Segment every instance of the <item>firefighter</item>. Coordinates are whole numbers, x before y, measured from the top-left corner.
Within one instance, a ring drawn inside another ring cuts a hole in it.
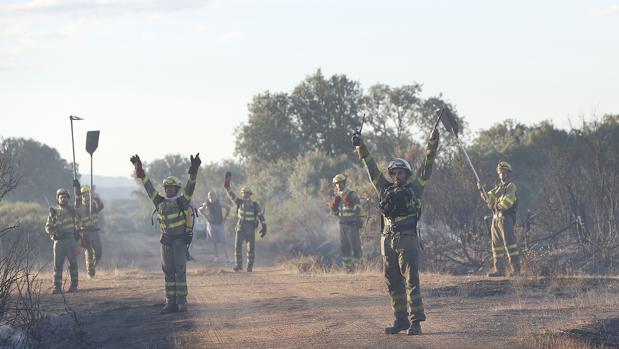
[[[355,264],[357,264],[362,256],[361,242],[359,233],[362,223],[360,216],[361,208],[360,200],[356,192],[349,189],[346,185],[347,177],[343,174],[338,174],[333,178],[334,190],[335,194],[332,198],[330,205],[332,214],[339,218],[341,249],[343,264],[347,271],[352,271]]]
[[[247,245],[247,272],[252,272],[255,258],[255,231],[259,224],[262,226],[259,232],[261,238],[263,238],[267,232],[267,225],[264,216],[264,212],[260,206],[256,201],[251,200],[252,192],[250,188],[244,187],[240,190],[241,198],[238,198],[234,192],[230,190],[230,182],[227,178],[223,186],[227,192],[228,197],[236,207],[237,217],[237,222],[235,232],[235,265],[233,268],[234,272],[242,270],[242,246],[245,241]]]
[[[45,225],[45,229],[50,238],[53,242],[53,257],[54,285],[52,290],[52,294],[57,294],[62,292],[62,275],[65,257],[68,260],[71,283],[68,292],[76,292],[78,286],[77,243],[79,239],[78,227],[80,223],[80,217],[74,208],[69,205],[70,194],[66,189],[61,188],[56,191],[56,196],[57,206],[49,208],[49,215]]]
[[[165,287],[166,303],[160,313],[183,312],[187,311],[187,296],[188,292],[186,274],[186,246],[190,243],[193,236],[188,227],[191,223],[187,221],[192,215],[187,211],[191,210],[190,201],[195,188],[197,172],[201,163],[198,152],[195,157],[190,155],[189,179],[184,189],[181,193],[181,182],[177,177],[169,176],[163,182],[165,197],[160,195],[155,189],[151,181],[145,174],[139,156],[135,154],[130,160],[135,165],[136,176],[141,179],[149,197],[155,205],[161,232],[161,255],[162,267],[165,277]]]
[[[90,186],[80,186],[79,180],[74,180],[74,185],[76,189],[76,195],[75,206],[77,211],[81,218],[80,230],[82,246],[84,250],[87,274],[89,279],[95,276],[96,266],[100,261],[102,257],[102,251],[101,242],[99,234],[100,228],[99,229],[98,215],[103,210],[104,206],[98,195],[91,191]],[[92,212],[90,212],[91,206],[90,199],[92,199]]]
[[[511,165],[505,161],[500,161],[495,169],[498,177],[496,186],[491,190],[484,194],[484,187],[482,183],[477,183],[483,198],[493,213],[491,229],[491,233],[493,264],[493,271],[488,274],[489,277],[500,277],[506,275],[506,271],[505,258],[509,263],[512,275],[516,275],[520,274],[520,252],[514,230],[518,205],[517,186],[511,181],[510,176],[512,169]]]
[[[439,141],[439,133],[435,128],[425,150],[425,157],[423,165],[414,175],[410,164],[405,160],[395,158],[389,164],[387,169],[391,180],[386,179],[378,168],[363,142],[359,130],[353,134],[352,141],[358,156],[364,163],[370,180],[378,194],[382,222],[381,253],[383,257],[383,269],[395,317],[393,325],[384,329],[386,334],[395,334],[407,329],[407,335],[421,335],[421,329],[420,322],[426,319],[420,288],[419,271],[419,253],[420,247],[417,226],[421,210],[421,198],[425,187],[430,177],[435,156]]]

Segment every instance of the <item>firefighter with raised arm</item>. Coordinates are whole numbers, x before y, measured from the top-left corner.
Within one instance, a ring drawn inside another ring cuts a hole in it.
[[[358,264],[362,256],[361,242],[359,231],[362,225],[362,221],[360,217],[361,207],[359,196],[347,187],[347,177],[343,174],[337,174],[332,181],[335,187],[334,194],[330,203],[331,211],[339,220],[341,249],[343,266],[350,272],[354,269],[355,264]]]
[[[183,312],[187,311],[187,296],[188,292],[186,274],[186,246],[191,243],[193,235],[188,227],[191,223],[190,202],[195,188],[197,172],[201,163],[198,152],[195,157],[190,155],[189,179],[183,192],[181,189],[181,182],[177,177],[169,176],[163,182],[165,196],[160,195],[144,172],[141,161],[138,155],[134,155],[130,159],[135,168],[136,177],[140,178],[149,197],[155,206],[161,233],[161,257],[162,267],[165,277],[165,286],[166,304],[160,313]]]
[[[86,263],[86,268],[89,278],[93,278],[96,272],[95,268],[102,258],[102,251],[101,240],[99,234],[100,229],[98,219],[99,213],[103,210],[104,206],[98,195],[91,191],[90,186],[81,186],[78,180],[74,180],[74,185],[76,189],[76,194],[75,207],[81,219],[81,223],[79,227]],[[92,207],[90,200],[92,199]],[[92,208],[92,212],[89,210]]]
[[[395,334],[407,329],[407,335],[421,335],[421,329],[420,322],[426,319],[421,293],[419,275],[419,259],[420,247],[417,226],[420,216],[422,195],[430,177],[439,141],[439,133],[435,127],[425,150],[425,157],[422,165],[415,173],[407,160],[397,158],[392,160],[388,166],[389,179],[385,178],[363,143],[360,132],[355,132],[352,138],[352,142],[356,149],[357,154],[365,166],[370,180],[379,196],[379,204],[383,222],[381,242],[381,253],[383,257],[383,264],[384,274],[395,318],[393,325],[384,329],[386,334]]]
[[[235,235],[235,248],[234,252],[235,262],[234,271],[238,271],[242,270],[242,248],[244,241],[247,245],[247,272],[252,272],[255,258],[255,233],[258,226],[262,226],[259,232],[261,239],[267,234],[267,226],[263,210],[257,202],[251,199],[252,192],[250,188],[244,187],[240,190],[241,197],[239,198],[230,188],[231,173],[227,171],[224,181],[224,188],[226,189],[228,197],[236,207],[237,217],[237,221]]]

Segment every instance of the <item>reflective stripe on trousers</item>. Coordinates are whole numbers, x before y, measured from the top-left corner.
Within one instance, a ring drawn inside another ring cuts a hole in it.
[[[186,245],[183,238],[176,238],[171,240],[169,246],[162,244],[161,247],[161,254],[162,268],[165,278],[165,292],[167,300],[178,304],[182,304],[186,303],[187,290],[186,269]]]
[[[396,319],[401,321],[407,318],[411,321],[423,321],[426,319],[420,286],[419,273],[419,241],[416,233],[411,232],[410,235],[392,234],[383,235],[381,239],[381,253],[383,256],[383,269],[387,286],[391,299],[391,303]]]

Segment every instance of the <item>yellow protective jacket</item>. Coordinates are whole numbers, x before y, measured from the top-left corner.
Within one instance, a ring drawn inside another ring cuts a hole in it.
[[[508,215],[515,217],[516,215],[518,203],[517,190],[517,186],[512,182],[510,181],[504,184],[502,183],[497,184],[493,189],[487,192],[487,202],[488,206],[495,214]]]
[[[77,230],[80,223],[80,217],[73,207],[68,206],[66,207],[62,207],[58,205],[50,210],[50,214],[47,219],[45,226],[45,229],[50,238],[54,240],[75,239],[77,235]]]
[[[99,230],[98,223],[98,214],[103,210],[104,206],[100,199],[91,192],[92,206],[92,220],[91,217],[89,203],[84,204],[82,201],[81,193],[76,196],[75,208],[79,215],[81,219],[79,227],[80,231],[94,231]]]
[[[343,191],[337,194],[340,198],[337,209],[331,212],[340,219],[340,223],[344,224],[349,223],[356,223],[360,222],[361,207],[361,203],[359,197],[356,192],[355,192],[346,188]]]
[[[418,170],[414,177],[406,185],[414,196],[409,204],[411,208],[408,214],[391,219],[383,215],[384,225],[383,233],[390,231],[391,227],[416,225],[417,221],[420,217],[421,205],[421,198],[432,172],[432,168],[438,146],[438,140],[430,140],[426,147],[424,161],[422,166]],[[366,168],[369,178],[375,189],[378,195],[380,200],[382,200],[386,190],[394,184],[386,179],[378,167],[375,161],[366,150],[362,153],[368,154],[362,160]]]
[[[184,237],[187,233],[187,219],[190,215],[190,203],[196,184],[196,177],[192,175],[187,182],[184,191],[179,192],[179,196],[171,198],[167,198],[161,195],[157,192],[149,178],[146,175],[143,180],[144,187],[150,199],[155,206],[160,228],[161,235],[172,237]]]
[[[254,226],[254,228],[258,226],[259,223],[263,224],[267,222],[264,217],[264,211],[257,202],[250,199],[246,199],[238,198],[235,193],[231,191],[227,191],[228,198],[234,203],[237,209],[237,225],[245,224]]]

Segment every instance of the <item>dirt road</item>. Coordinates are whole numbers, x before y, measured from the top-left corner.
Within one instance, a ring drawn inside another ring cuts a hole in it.
[[[163,280],[161,271],[146,271],[135,268],[101,271],[94,280],[82,280],[80,293],[67,295],[66,300],[76,313],[83,331],[79,343],[68,326],[64,331],[65,340],[56,340],[54,346],[120,348],[451,348],[480,348],[531,347],[549,334],[581,327],[598,319],[619,319],[619,278],[582,278],[499,280],[482,277],[458,277],[423,274],[422,283],[428,320],[423,324],[423,336],[383,335],[383,328],[393,320],[382,276],[378,273],[348,274],[299,274],[285,271],[282,267],[257,267],[254,273],[232,273],[222,265],[206,266],[200,262],[191,262],[188,275],[190,308],[188,312],[165,315],[157,314],[163,303]],[[60,322],[71,323],[61,297],[44,294],[43,301],[52,303]]]

